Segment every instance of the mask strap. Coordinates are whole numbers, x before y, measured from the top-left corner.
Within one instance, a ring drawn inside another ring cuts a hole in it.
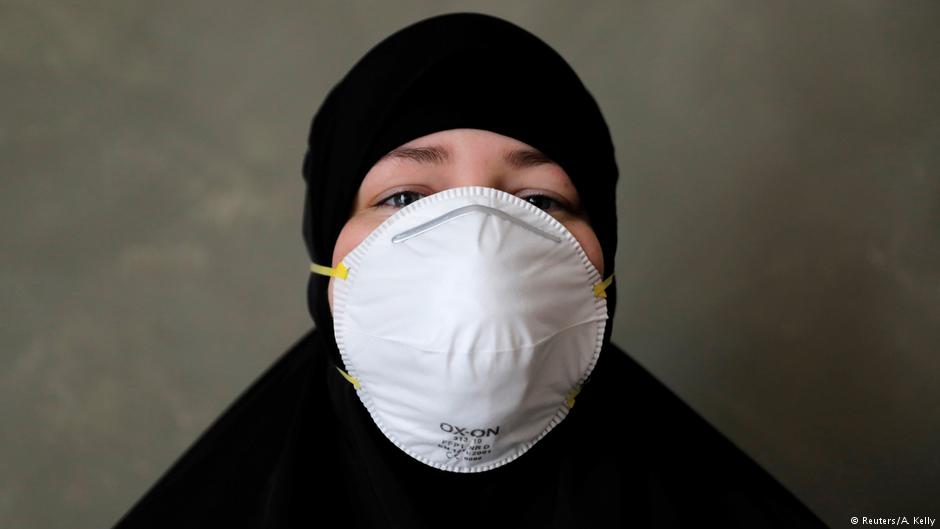
[[[336,277],[340,279],[346,279],[348,276],[348,270],[342,261],[334,268],[333,268],[313,263],[310,266],[311,272],[327,276]]]
[[[334,366],[344,378],[352,384],[357,391],[361,388],[361,385],[357,378],[353,377],[343,370],[337,366]]]
[[[341,279],[346,279],[348,276],[348,270],[342,261],[335,268],[311,263],[310,268],[311,272],[326,276],[335,277]],[[352,376],[337,366],[334,366],[344,378],[352,384],[356,390],[360,389],[361,385],[357,378]]]
[[[598,298],[606,298],[607,296],[605,290],[611,283],[615,274],[611,274],[608,278],[597,284],[593,286],[594,295]]]
[[[566,402],[569,409],[573,408],[575,402],[575,398],[579,393],[581,389],[580,387],[576,387],[570,391],[566,396]]]

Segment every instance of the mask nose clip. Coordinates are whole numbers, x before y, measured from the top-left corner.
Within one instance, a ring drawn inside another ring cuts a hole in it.
[[[561,243],[561,238],[538,228],[520,219],[501,210],[480,204],[472,204],[455,209],[410,229],[400,232],[391,239],[391,243],[400,243],[429,231],[457,218],[475,212],[494,215],[511,222],[538,235],[557,243]]]

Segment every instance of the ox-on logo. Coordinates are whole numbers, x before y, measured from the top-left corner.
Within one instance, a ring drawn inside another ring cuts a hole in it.
[[[452,425],[442,421],[439,428],[444,432],[451,435],[450,439],[444,438],[437,447],[443,449],[448,460],[461,460],[467,462],[481,461],[486,455],[492,452],[493,441],[499,433],[500,426],[480,428],[472,428]]]

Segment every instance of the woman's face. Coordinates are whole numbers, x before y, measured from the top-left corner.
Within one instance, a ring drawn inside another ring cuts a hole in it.
[[[366,175],[358,191],[350,216],[338,237],[332,257],[334,267],[384,221],[399,209],[421,198],[453,187],[480,186],[496,188],[524,199],[549,213],[566,227],[578,241],[589,259],[603,276],[604,270],[603,256],[599,241],[581,209],[580,197],[565,171],[534,148],[510,137],[479,129],[453,129],[430,134],[413,140],[397,148],[377,162]],[[331,276],[327,292],[331,312],[333,304],[333,280]]]

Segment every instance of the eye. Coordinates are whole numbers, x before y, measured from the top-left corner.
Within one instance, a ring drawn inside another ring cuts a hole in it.
[[[546,195],[540,194],[533,194],[521,198],[529,202],[539,208],[546,211],[559,210],[567,210],[566,206],[560,201]]]
[[[377,206],[383,206],[397,208],[403,208],[425,196],[420,193],[412,191],[395,191],[378,202]]]

